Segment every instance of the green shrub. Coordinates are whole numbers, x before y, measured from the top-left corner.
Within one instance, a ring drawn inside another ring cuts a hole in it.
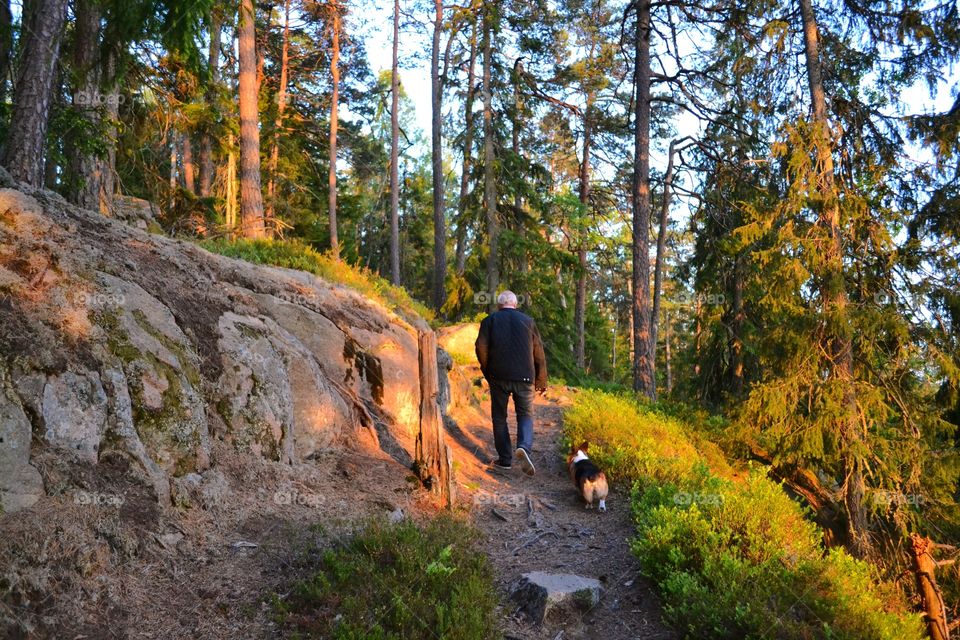
[[[903,640],[924,638],[919,615],[911,613],[893,587],[878,581],[874,569],[839,549],[824,551],[820,532],[796,503],[759,468],[736,474],[713,447],[682,422],[644,406],[627,397],[583,391],[565,417],[567,438],[572,441],[591,440],[591,455],[616,478],[633,485],[632,500],[638,532],[631,545],[644,573],[653,579],[661,592],[666,619],[687,637],[699,640],[759,638],[795,639]]]
[[[322,552],[311,576],[295,584],[287,599],[274,598],[274,608],[280,622],[296,637],[332,638],[336,640],[433,638],[455,640],[485,640],[499,637],[494,614],[497,598],[492,572],[485,556],[473,550],[473,532],[463,524],[445,516],[421,528],[408,521],[393,525],[377,521],[339,547]]]
[[[435,316],[431,310],[411,297],[405,289],[395,286],[369,270],[353,266],[345,262],[334,260],[328,255],[321,253],[299,240],[235,240],[218,239],[203,241],[199,244],[209,251],[259,264],[266,264],[309,272],[329,281],[345,285],[379,302],[407,320],[414,321],[418,316],[431,322]]]

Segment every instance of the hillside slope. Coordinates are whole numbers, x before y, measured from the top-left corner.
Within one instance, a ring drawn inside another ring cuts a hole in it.
[[[352,521],[368,513],[407,512],[423,496],[409,477],[419,423],[418,332],[431,330],[422,319],[395,311],[350,289],[303,272],[245,263],[70,206],[53,193],[19,187],[0,189],[0,397],[0,637],[71,637],[110,626],[117,637],[223,637],[269,635],[269,620],[258,599],[281,574],[292,545],[313,536],[307,524]],[[1,186],[14,186],[1,174]]]

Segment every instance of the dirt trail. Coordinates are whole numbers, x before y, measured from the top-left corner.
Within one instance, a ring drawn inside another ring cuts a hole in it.
[[[460,429],[454,434],[464,487],[461,499],[470,501],[474,523],[485,534],[482,547],[494,563],[498,585],[507,594],[513,581],[526,571],[539,571],[576,574],[601,580],[603,591],[599,605],[582,616],[540,628],[532,624],[506,598],[503,610],[506,638],[541,639],[603,638],[608,640],[676,638],[676,634],[662,623],[659,602],[649,583],[640,576],[638,564],[627,544],[633,533],[628,494],[614,486],[608,500],[606,513],[585,509],[569,479],[561,449],[562,427],[562,406],[571,402],[566,392],[552,391],[545,397],[537,397],[533,459],[538,469],[534,477],[525,476],[516,465],[510,472],[494,471],[489,465],[494,452],[488,414],[460,420]],[[516,428],[512,409],[509,418],[512,434]]]

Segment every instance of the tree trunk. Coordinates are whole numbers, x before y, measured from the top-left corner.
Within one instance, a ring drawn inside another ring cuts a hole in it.
[[[634,344],[634,366],[633,387],[635,391],[653,400],[656,394],[654,376],[653,357],[651,353],[649,259],[649,232],[651,209],[649,175],[650,112],[651,108],[650,89],[651,77],[650,58],[651,16],[650,0],[640,0],[637,4],[637,15],[634,70],[636,86],[634,137],[635,146],[633,180],[633,234],[632,249],[633,267],[632,271],[633,289],[632,301]]]
[[[455,484],[453,475],[452,454],[450,447],[446,445],[440,406],[438,401],[439,387],[436,334],[431,330],[419,333],[420,420],[419,425],[419,433],[416,440],[415,462],[418,475],[428,489],[443,497],[446,508],[452,508],[455,497]]]
[[[672,392],[673,385],[672,370],[671,351],[672,329],[670,322],[669,312],[665,312],[664,324],[665,328],[664,344],[665,362],[666,390],[669,396]]]
[[[233,132],[228,135],[228,151],[225,204],[225,224],[232,238],[233,237],[236,225],[236,155],[234,149],[236,141]]]
[[[215,9],[211,18],[210,37],[210,43],[208,57],[208,64],[210,71],[209,85],[206,92],[206,98],[209,108],[216,99],[216,90],[219,79],[219,61],[221,38],[221,22],[219,14]],[[199,188],[201,197],[211,197],[214,171],[212,135],[209,131],[205,131],[200,140],[199,161]]]
[[[587,254],[585,239],[582,232],[578,242],[577,254],[578,258],[578,273],[576,285],[576,292],[574,321],[576,330],[575,359],[577,368],[584,372],[585,366],[585,319],[587,272]],[[583,159],[580,166],[579,179],[579,200],[584,206],[584,215],[589,216],[590,207],[591,177],[591,168],[590,159],[592,139],[590,112],[594,99],[593,92],[588,92],[583,117]]]
[[[339,64],[340,42],[340,9],[338,0],[331,0],[329,7],[331,14],[331,24],[332,40],[331,63],[332,88],[329,141],[328,205],[331,254],[334,260],[339,260],[340,251],[337,228],[337,177],[336,173],[339,88],[340,75]]]
[[[9,0],[0,0],[0,104],[6,103],[7,87],[7,78],[10,72],[10,67],[13,29],[12,16]],[[0,150],[0,156],[2,156],[2,150]]]
[[[169,162],[170,166],[169,177],[169,183],[170,197],[172,201],[177,188],[177,163],[178,159],[177,148],[177,137],[172,128],[168,132],[170,152]]]
[[[669,146],[667,168],[665,173],[657,240],[657,247],[654,270],[654,285],[650,327],[651,343],[650,350],[655,363],[657,348],[657,335],[660,318],[663,272],[663,264],[665,257],[666,239],[669,222],[669,212],[673,174],[673,159],[676,141],[672,140]]]
[[[432,170],[434,233],[434,275],[433,298],[434,308],[438,315],[446,299],[445,289],[446,269],[446,235],[444,185],[442,150],[442,87],[440,73],[440,41],[443,28],[443,0],[435,0],[435,14],[432,53],[432,93]]]
[[[843,449],[842,456],[844,501],[847,512],[850,552],[857,557],[864,558],[871,554],[872,544],[869,537],[867,512],[864,503],[865,485],[862,460],[858,451],[864,438],[858,425],[856,405],[853,389],[854,381],[852,343],[846,321],[847,296],[844,282],[839,201],[834,182],[833,142],[828,119],[819,56],[818,29],[811,0],[799,0],[805,47],[805,59],[812,105],[812,113],[818,167],[823,168],[817,183],[821,204],[817,225],[826,229],[830,242],[826,248],[823,271],[818,277],[823,316],[826,321],[825,345],[827,353],[831,353],[830,375],[845,387],[844,402],[846,409],[838,428]]]
[[[67,14],[67,0],[35,0],[35,4],[26,23],[28,27],[23,29],[21,67],[16,85],[4,163],[13,178],[36,187],[42,186],[45,148],[48,119],[60,46]]]
[[[191,138],[189,132],[185,132],[182,137],[182,158],[184,181],[184,189],[192,194],[196,194],[195,183],[195,168],[193,158]]]
[[[935,574],[937,563],[933,558],[931,552],[936,545],[932,541],[913,532],[911,536],[911,557],[913,569],[931,640],[950,640],[950,633],[942,593],[936,582]]]
[[[96,129],[100,123],[102,103],[100,89],[99,57],[101,12],[98,4],[92,0],[76,0],[75,9],[71,76],[75,80],[71,84],[73,106],[92,129]],[[90,210],[100,211],[97,160],[95,153],[83,151],[71,135],[65,140],[69,176],[67,183],[67,200]]]
[[[477,36],[478,26],[475,18],[471,34],[468,72],[467,89],[464,102],[464,132],[463,157],[458,204],[458,215],[456,257],[456,273],[462,276],[465,270],[467,230],[469,226],[466,211],[467,198],[469,194],[469,186],[474,129],[474,122],[473,105],[475,97],[475,71],[477,52]]]
[[[276,229],[274,224],[276,200],[276,182],[279,160],[279,149],[280,135],[283,125],[283,119],[286,103],[288,78],[289,54],[290,0],[284,0],[284,25],[281,58],[281,68],[277,98],[277,113],[274,123],[274,132],[269,163],[268,193],[266,207],[266,220],[268,224],[268,231],[272,236]]]
[[[391,77],[391,109],[390,113],[391,123],[390,182],[390,248],[391,282],[395,285],[399,285],[401,280],[400,267],[399,224],[399,87],[398,60],[399,30],[400,11],[399,0],[394,0],[393,39]]]
[[[744,309],[743,280],[743,268],[739,256],[734,264],[733,281],[732,315],[730,326],[731,374],[731,392],[736,398],[742,394],[744,387],[743,328],[746,317]]]
[[[240,7],[239,34],[239,102],[240,124],[240,213],[243,238],[259,239],[266,237],[261,186],[260,161],[260,145],[258,121],[258,100],[255,13],[253,0],[241,0]]]
[[[492,41],[493,17],[490,13],[496,9],[488,4],[484,7],[483,28],[483,47],[484,53],[483,86],[484,152],[484,205],[486,216],[488,237],[487,284],[490,311],[495,310],[497,291],[499,285],[498,258],[499,226],[497,210],[497,188],[495,171],[494,138],[492,104]]]

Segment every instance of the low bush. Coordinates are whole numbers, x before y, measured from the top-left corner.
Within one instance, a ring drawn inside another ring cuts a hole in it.
[[[632,486],[632,499],[638,531],[631,547],[645,572],[660,588],[666,619],[687,637],[699,640],[746,638],[868,640],[918,640],[925,637],[919,615],[911,613],[894,587],[878,580],[874,568],[839,549],[824,550],[820,532],[803,511],[760,467],[735,473],[717,449],[686,424],[626,397],[590,391],[580,393],[565,418],[568,441],[591,441],[591,456],[613,477]]]
[[[217,239],[203,241],[199,244],[209,251],[259,264],[266,264],[309,272],[331,282],[345,285],[379,302],[410,322],[418,316],[431,322],[434,318],[433,312],[423,304],[412,298],[405,289],[393,285],[378,275],[368,270],[353,266],[343,261],[337,261],[298,240],[237,240]]]
[[[307,578],[296,583],[286,598],[274,597],[274,607],[279,623],[295,638],[330,638],[336,640],[394,640],[429,637],[445,640],[486,640],[499,637],[494,613],[497,597],[492,571],[485,556],[473,550],[473,532],[466,525],[448,517],[441,517],[420,528],[409,520],[394,525],[377,520],[339,546],[319,552]]]

